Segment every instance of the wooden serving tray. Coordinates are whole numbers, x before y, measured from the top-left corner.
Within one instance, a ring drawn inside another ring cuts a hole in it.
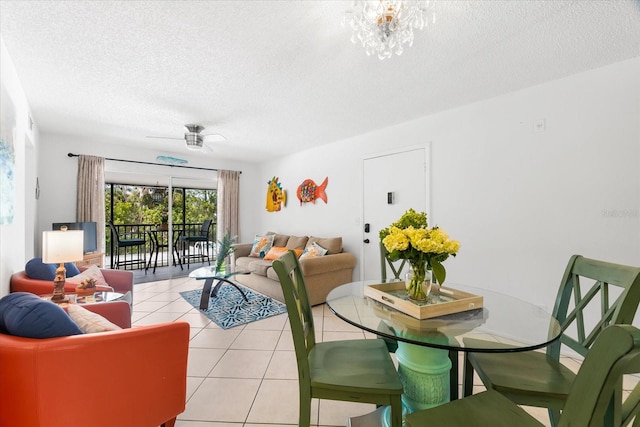
[[[420,319],[425,319],[466,311],[478,309],[483,307],[483,297],[469,293],[450,288],[432,290],[427,300],[423,302],[417,302],[409,299],[404,282],[393,282],[364,286],[364,295],[411,316]]]

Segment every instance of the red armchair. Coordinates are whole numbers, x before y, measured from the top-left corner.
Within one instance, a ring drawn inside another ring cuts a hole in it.
[[[53,293],[53,280],[47,280],[33,279],[27,276],[24,270],[12,275],[10,279],[10,292],[27,292],[39,295],[44,295]],[[117,292],[125,294],[130,291],[133,296],[133,272],[121,270],[101,269],[102,274],[106,282]],[[66,293],[74,293],[77,285],[72,283],[66,283],[64,288]],[[84,271],[87,267],[80,267],[80,271]]]
[[[0,334],[0,426],[45,427],[90,426],[95,427],[141,427],[174,426],[177,415],[184,411],[186,398],[186,378],[189,332],[189,324],[178,322],[130,328],[130,306],[125,302],[84,305],[86,309],[99,313],[125,330],[47,339],[33,339]]]

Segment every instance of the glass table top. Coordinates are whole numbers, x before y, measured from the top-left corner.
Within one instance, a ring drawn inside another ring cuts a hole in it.
[[[235,275],[244,274],[248,274],[251,272],[241,270],[227,271],[225,270],[219,271],[213,266],[205,266],[207,267],[202,267],[190,272],[188,277],[193,278],[200,280],[208,279],[213,278],[227,278],[231,277]]]
[[[543,347],[558,338],[561,332],[560,324],[552,315],[534,304],[503,294],[482,289],[455,284],[450,284],[451,288],[484,297],[482,308],[420,320],[364,295],[364,287],[374,284],[380,284],[380,281],[357,281],[340,286],[331,291],[327,298],[327,305],[341,319],[364,330],[380,336],[423,346],[454,350],[480,352],[503,352],[531,350]]]

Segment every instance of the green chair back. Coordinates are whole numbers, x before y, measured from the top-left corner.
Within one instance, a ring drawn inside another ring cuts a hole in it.
[[[582,365],[572,385],[563,411],[558,422],[558,427],[620,427],[628,425],[638,413],[638,386],[625,400],[625,395],[622,391],[623,375],[640,373],[640,329],[630,325],[613,325],[603,329],[596,339]],[[494,390],[489,390],[434,408],[408,415],[406,419],[407,426],[441,425],[466,427],[472,425],[511,426],[541,426],[543,425],[513,402]]]
[[[298,369],[299,391],[299,427],[308,427],[310,423],[310,407],[312,398],[368,403],[390,406],[391,427],[400,427],[402,423],[402,386],[394,364],[384,343],[375,339],[367,339],[321,342],[316,343],[312,310],[298,259],[294,251],[289,251],[273,262],[272,265],[278,276],[282,287],[294,344]]]
[[[630,325],[612,325],[601,332],[584,361],[576,377],[563,411],[560,417],[559,427],[578,426],[620,426],[629,421],[637,411],[637,399],[631,396],[624,401],[622,395],[623,375],[640,373],[640,330]]]
[[[385,283],[387,282],[387,269],[388,267],[393,275],[392,280],[404,280],[401,276],[404,267],[406,263],[406,259],[393,261],[389,257],[389,253],[381,241],[379,244],[380,248],[380,254],[381,276],[382,282]]]
[[[308,381],[309,377],[309,368],[308,359],[309,353],[316,343],[315,336],[314,321],[305,283],[298,260],[294,253],[288,252],[272,263],[273,267],[280,279],[287,308],[288,317],[294,341],[294,346],[298,367],[298,373],[301,381]]]
[[[473,368],[487,388],[497,390],[518,404],[548,408],[551,424],[556,425],[575,378],[573,372],[560,363],[561,346],[565,345],[582,356],[586,357],[597,338],[604,329],[611,325],[632,323],[640,301],[640,268],[601,261],[574,255],[570,259],[564,273],[554,305],[553,314],[560,324],[562,331],[560,338],[546,348],[546,356],[537,352],[528,352],[508,354],[467,354],[465,360],[464,395],[472,394]]]
[[[617,264],[586,258],[579,255],[573,255],[567,266],[557,295],[553,313],[554,317],[559,321],[563,332],[560,339],[547,348],[547,354],[557,360],[559,359],[561,343],[585,357],[600,332],[607,326],[614,324],[631,324],[633,320],[640,301],[640,268]],[[599,302],[599,320],[593,324],[589,324],[585,319],[586,312]],[[583,289],[586,281],[595,281],[588,289]],[[620,294],[615,297],[615,288]]]

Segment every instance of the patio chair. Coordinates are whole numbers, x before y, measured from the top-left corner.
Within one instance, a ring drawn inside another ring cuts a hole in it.
[[[278,275],[283,291],[293,338],[298,368],[299,388],[299,427],[308,427],[310,422],[312,398],[368,403],[391,406],[391,427],[400,427],[402,423],[402,407],[401,396],[403,389],[392,360],[382,340],[367,339],[324,342],[316,343],[313,317],[304,280],[298,259],[294,251],[289,251],[273,262],[272,266]]]
[[[587,356],[594,342],[604,328],[612,324],[632,324],[640,299],[640,268],[604,262],[575,255],[569,259],[556,299],[553,315],[560,323],[563,332],[558,340],[546,348],[546,353],[534,351],[495,354],[483,353],[466,353],[463,384],[465,396],[471,395],[472,391],[474,368],[487,389],[498,391],[517,404],[548,408],[552,426],[557,424],[560,412],[564,407],[576,377],[572,371],[559,362],[562,343],[582,356]],[[601,318],[589,323],[589,315],[599,314]],[[581,284],[591,286],[585,293]]]
[[[125,266],[142,265],[145,269],[145,274],[147,270],[146,253],[146,241],[144,237],[133,237],[125,235],[121,235],[118,231],[117,227],[111,222],[107,222],[111,230],[112,240],[116,247],[115,268],[118,269],[122,266],[127,267]],[[131,257],[127,258],[128,248],[137,248],[136,258],[131,253]],[[124,247],[124,260],[120,261],[120,249]]]
[[[203,223],[198,234],[190,235],[183,234],[180,239],[183,244],[183,262],[186,260],[188,268],[192,259],[197,260],[203,263],[207,259],[209,266],[211,260],[209,243],[210,239],[210,231],[213,221],[214,220],[208,219],[203,222]],[[194,244],[195,254],[191,254],[191,244]]]
[[[170,245],[171,247],[171,254],[173,266],[179,265],[182,271],[183,267],[180,255],[178,249],[181,234],[181,230],[174,231],[173,244],[169,245],[169,235],[167,230],[148,230],[147,233],[149,236],[151,244],[151,250],[147,266],[146,267],[147,269],[151,268],[151,264],[153,260],[153,274],[155,274],[158,263],[158,255],[166,249],[168,252]],[[169,264],[168,259],[166,264]]]
[[[637,415],[640,392],[639,386],[625,399],[622,391],[623,375],[640,373],[640,330],[630,325],[613,325],[606,328],[599,334],[581,367],[570,390],[562,414],[558,420],[558,426],[599,426],[616,427],[625,426]],[[478,425],[497,426],[539,427],[544,425],[496,390],[490,390],[433,408],[411,414],[406,417],[406,424],[410,427],[434,426],[463,427]]]

